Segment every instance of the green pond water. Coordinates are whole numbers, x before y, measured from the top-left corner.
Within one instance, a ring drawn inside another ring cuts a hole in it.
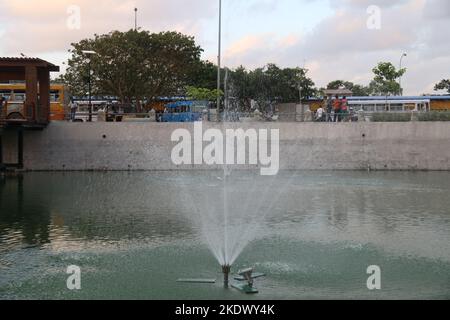
[[[223,288],[219,264],[203,239],[204,231],[192,216],[194,211],[208,210],[212,206],[223,207],[223,197],[215,198],[217,185],[205,183],[213,173],[199,172],[140,172],[92,173],[26,173],[20,176],[0,176],[0,299],[450,299],[450,173],[436,172],[381,172],[375,173],[353,172],[281,172],[263,192],[258,188],[237,190],[241,196],[232,205],[233,210],[240,208],[243,222],[253,203],[263,203],[261,217],[249,223],[249,228],[258,228],[235,262],[233,271],[250,266],[268,276],[255,282],[259,295],[249,296],[236,290]],[[366,271],[371,264],[381,267],[382,290],[369,291],[366,284],[369,276]],[[81,290],[69,290],[66,284],[70,264],[81,268]],[[179,278],[216,278],[216,284],[185,284],[175,282]],[[247,184],[255,178],[250,173],[233,173]]]

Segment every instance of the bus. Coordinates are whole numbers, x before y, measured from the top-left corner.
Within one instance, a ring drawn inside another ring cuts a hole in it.
[[[4,112],[6,119],[24,119],[23,109],[26,98],[25,92],[26,88],[24,83],[14,84],[0,84],[0,96],[6,97],[7,103],[7,108]],[[67,120],[70,113],[68,109],[69,107],[70,97],[66,86],[61,84],[52,84],[50,87],[50,121],[62,121]]]
[[[201,121],[203,113],[204,107],[202,106],[197,106],[194,102],[190,101],[180,101],[167,104],[165,112],[162,114],[159,122],[192,122]]]
[[[349,106],[356,112],[376,113],[381,112],[409,112],[413,111],[420,112],[427,112],[431,111],[431,99],[428,97],[397,97],[399,96],[391,97],[378,97],[349,97],[348,102]]]

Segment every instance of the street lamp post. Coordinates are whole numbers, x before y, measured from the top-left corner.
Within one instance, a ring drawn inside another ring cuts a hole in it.
[[[300,73],[299,86],[299,102],[301,110],[301,122],[304,122],[305,116],[305,111],[303,107],[303,102],[302,104],[303,97],[301,79],[303,75],[304,74]],[[306,59],[304,59],[303,64],[303,72],[306,77],[306,71],[305,73],[306,65]]]
[[[400,95],[403,96],[402,81],[402,76],[400,76],[399,79]],[[398,71],[401,71],[402,67],[402,62],[404,57],[407,57],[407,54],[405,53],[403,53],[400,59],[400,70]]]
[[[88,102],[89,110],[89,117],[88,121],[91,122],[92,122],[92,115],[93,111],[92,104],[92,93],[91,95],[92,90],[91,85],[91,60],[89,57],[88,66],[89,71],[88,80],[88,90],[89,98]]]
[[[219,114],[220,108],[220,104],[221,98],[219,93],[221,88],[221,44],[222,14],[222,0],[219,0],[219,21],[218,42],[218,63],[217,84],[217,115],[219,120],[220,112]]]
[[[92,122],[93,109],[92,106],[92,96],[91,91],[92,93],[91,78],[92,69],[91,66],[91,60],[92,60],[90,56],[93,55],[98,54],[94,51],[87,50],[83,50],[82,53],[88,56],[89,56],[88,61],[88,73],[89,71],[88,78],[88,98],[89,116],[88,121],[91,122]]]
[[[137,16],[138,8],[136,8],[134,9],[135,13],[135,31],[137,31]]]

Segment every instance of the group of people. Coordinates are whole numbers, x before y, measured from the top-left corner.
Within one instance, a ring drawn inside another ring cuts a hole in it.
[[[353,121],[353,117],[351,115],[350,111],[351,111],[349,107],[347,98],[345,96],[341,99],[337,94],[335,98],[325,97],[323,106],[318,109],[316,113],[316,121],[321,122],[336,122]]]

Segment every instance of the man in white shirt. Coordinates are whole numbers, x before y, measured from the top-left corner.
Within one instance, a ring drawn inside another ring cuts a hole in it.
[[[317,110],[316,117],[316,121],[321,122],[323,121],[324,114],[324,110],[322,106]]]
[[[76,114],[78,107],[77,103],[72,100],[71,101],[70,106],[70,110],[71,114],[70,115],[70,120],[73,121],[75,120]]]

